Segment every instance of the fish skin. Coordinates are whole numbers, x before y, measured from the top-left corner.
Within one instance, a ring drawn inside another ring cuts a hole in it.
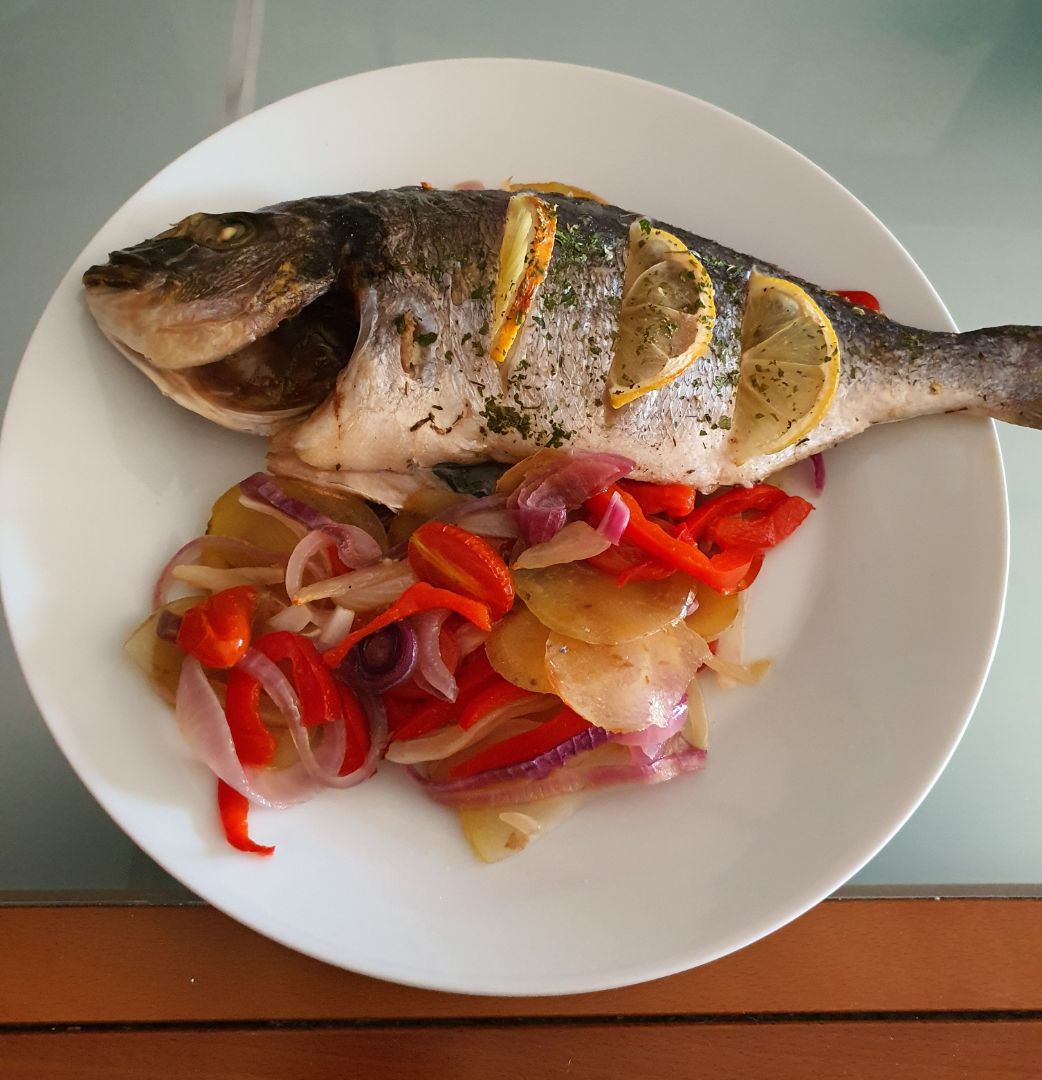
[[[958,334],[929,332],[897,324],[772,265],[650,217],[650,224],[673,233],[699,257],[713,281],[717,316],[709,352],[671,383],[615,411],[605,394],[630,226],[643,216],[613,206],[556,196],[546,198],[557,206],[557,236],[549,268],[506,364],[490,362],[492,295],[509,193],[497,191],[439,191],[411,188],[286,203],[267,211],[283,220],[318,220],[309,230],[322,238],[319,252],[290,253],[297,299],[316,282],[348,292],[358,301],[360,329],[353,354],[323,402],[280,429],[271,442],[272,470],[370,494],[374,477],[384,477],[385,494],[399,504],[416,485],[430,481],[430,468],[442,462],[515,461],[548,444],[621,453],[636,461],[634,476],[653,481],[683,481],[707,492],[722,484],[753,482],[876,424],[932,413],[964,410],[1027,426],[1042,427],[1042,329],[1007,326]],[[740,329],[749,275],[753,271],[796,281],[816,300],[831,321],[841,345],[841,373],[836,395],[823,419],[798,445],[735,465],[728,448],[740,351]],[[105,268],[92,268],[97,281]]]

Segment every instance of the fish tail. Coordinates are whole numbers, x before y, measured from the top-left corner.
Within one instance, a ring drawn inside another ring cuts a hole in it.
[[[956,362],[962,367],[967,382],[971,382],[976,399],[974,411],[1008,423],[1042,430],[1042,327],[1022,326],[1004,326],[958,334],[961,355]]]

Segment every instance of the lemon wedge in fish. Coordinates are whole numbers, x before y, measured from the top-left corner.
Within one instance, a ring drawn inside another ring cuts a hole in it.
[[[606,200],[589,190],[573,185],[556,181],[549,181],[533,183],[519,183],[508,181],[504,184],[504,190],[515,192],[531,192],[535,193],[561,196],[587,200],[601,204],[605,204]]]
[[[714,290],[710,276],[698,258],[675,235],[654,227],[645,219],[634,222],[630,229],[616,343],[608,379],[609,402],[617,409],[650,391],[668,384],[707,352],[712,339],[715,316]]]
[[[489,354],[498,364],[504,361],[529,311],[537,289],[544,279],[553,250],[556,227],[556,209],[533,194],[516,194],[509,200],[499,258],[499,266],[493,301],[492,338]]]
[[[831,323],[813,299],[794,282],[753,272],[750,277],[741,335],[741,359],[731,429],[731,453],[738,465],[755,457],[777,453],[799,441],[820,422],[834,397],[840,374],[840,346]]]

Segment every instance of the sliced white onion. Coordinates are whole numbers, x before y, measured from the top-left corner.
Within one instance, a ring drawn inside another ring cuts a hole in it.
[[[352,629],[356,613],[351,609],[335,605],[330,612],[314,612],[312,618],[321,629],[315,641],[316,647],[320,652],[324,652],[340,643]],[[308,605],[303,605],[303,609],[307,610]]]
[[[176,551],[166,563],[156,581],[153,593],[153,610],[163,606],[169,601],[168,591],[173,582],[173,571],[181,565],[194,564],[201,555],[210,551],[227,555],[234,555],[257,564],[282,566],[285,562],[286,556],[259,547],[241,539],[208,535],[193,538]]]
[[[304,524],[277,509],[268,503],[253,499],[244,494],[240,494],[239,501],[244,508],[261,513],[273,518],[285,526],[288,530],[299,538],[303,538],[309,530]]]
[[[303,587],[292,598],[295,603],[309,603],[316,600],[329,598],[341,605],[356,610],[371,610],[391,603],[399,597],[404,590],[416,580],[411,568],[406,560],[384,560],[379,563]]]
[[[762,659],[748,664],[738,664],[710,653],[705,659],[705,665],[717,673],[719,682],[722,687],[729,688],[739,684],[744,685],[751,685],[760,681],[771,667],[771,661]]]
[[[271,630],[282,631],[288,631],[292,633],[302,633],[312,621],[312,614],[309,605],[288,605],[267,620],[267,625]]]
[[[271,585],[281,583],[284,575],[281,567],[266,567],[218,568],[194,564],[183,564],[173,568],[170,575],[172,579],[194,588],[201,588],[216,592],[243,585]]]
[[[460,527],[476,535],[487,537],[512,539],[520,535],[516,522],[512,515],[505,509],[490,509],[476,511],[461,517],[458,523]]]
[[[599,554],[611,547],[613,542],[583,521],[576,521],[566,525],[548,541],[526,548],[511,566],[517,569],[536,569],[559,564],[583,560]]]
[[[697,749],[708,750],[709,744],[708,715],[697,674],[690,682],[687,693],[687,716],[683,730],[683,734],[688,743]]]

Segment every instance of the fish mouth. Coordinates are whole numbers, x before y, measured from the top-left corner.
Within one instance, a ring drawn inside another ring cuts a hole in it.
[[[268,436],[317,408],[333,389],[339,374],[349,363],[359,341],[362,317],[357,296],[351,290],[337,290],[324,294],[267,333],[208,363],[178,368],[158,362],[120,334],[113,321],[95,317],[108,340],[167,396],[207,419],[231,430]]]

